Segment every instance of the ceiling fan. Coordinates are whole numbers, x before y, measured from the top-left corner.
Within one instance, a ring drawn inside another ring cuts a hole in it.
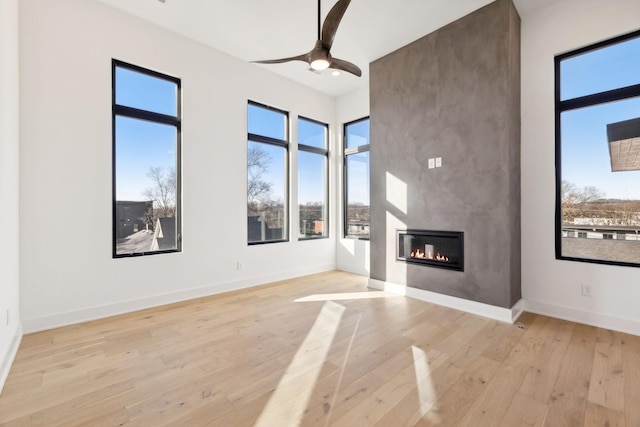
[[[318,38],[313,49],[309,52],[299,55],[291,57],[271,60],[251,61],[255,63],[268,64],[283,63],[293,61],[303,61],[309,64],[310,70],[318,72],[328,68],[345,71],[360,77],[362,73],[359,67],[352,63],[347,61],[332,57],[330,51],[340,22],[351,0],[338,0],[329,12],[321,29],[321,0],[318,0]]]

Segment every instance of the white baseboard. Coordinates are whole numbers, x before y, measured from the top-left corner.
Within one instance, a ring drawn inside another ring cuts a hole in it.
[[[514,323],[523,311],[523,300],[519,301],[510,309],[477,302],[424,290],[369,278],[368,286],[372,288],[432,303],[467,312],[500,321],[510,323]]]
[[[524,310],[533,313],[584,324],[592,326],[640,336],[640,321],[631,319],[614,316],[607,314],[581,310],[563,306],[559,306],[543,302],[530,300],[526,299],[524,305]]]
[[[20,345],[23,334],[22,330],[22,326],[19,322],[16,332],[8,349],[7,353],[2,360],[0,364],[0,396],[1,394],[13,363]]]
[[[98,306],[30,319],[23,319],[23,327],[24,333],[32,333],[117,315],[183,301],[261,285],[302,276],[335,270],[335,265],[321,265],[304,269],[292,270],[261,276],[246,278],[240,280],[218,283],[202,287],[189,289],[166,294],[150,296],[143,298]]]

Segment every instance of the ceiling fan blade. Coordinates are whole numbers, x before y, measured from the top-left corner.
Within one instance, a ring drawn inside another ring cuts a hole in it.
[[[332,8],[325,19],[322,28],[321,40],[324,48],[330,50],[334,40],[340,22],[345,12],[351,1],[352,0],[339,0]]]
[[[297,60],[300,61],[309,62],[309,53],[304,53],[306,54],[303,54],[291,57],[278,59],[269,60],[265,60],[251,61],[252,63],[269,64],[275,64],[288,62]]]
[[[357,77],[361,77],[362,73],[361,69],[353,63],[343,60],[336,58],[332,58],[330,63],[329,68],[334,69],[345,71],[357,76]]]

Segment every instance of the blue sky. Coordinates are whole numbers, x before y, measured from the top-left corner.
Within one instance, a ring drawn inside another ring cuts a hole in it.
[[[298,149],[298,203],[303,204],[326,201],[327,189],[323,184],[327,182],[326,171],[327,161],[327,157],[314,153]],[[298,146],[303,145],[323,149],[327,149],[328,138],[327,131],[327,127],[321,124],[299,118],[297,125],[297,137]]]
[[[325,167],[326,157],[318,154],[298,150],[298,171],[291,171],[298,174],[298,203],[302,204],[325,201]],[[249,133],[272,137],[282,140],[286,138],[286,117],[283,113],[276,111],[254,106],[250,104],[248,110],[248,128]],[[285,149],[260,143],[262,149],[268,150],[272,162],[269,171],[263,175],[263,179],[274,183],[272,196],[276,199],[284,199],[286,177],[283,172],[285,161]],[[297,123],[297,142],[308,146],[326,149],[327,140],[326,127],[318,123],[300,118]]]
[[[116,120],[116,200],[137,201],[145,200],[143,193],[147,187],[153,187],[153,182],[146,176],[151,167],[162,167],[168,170],[176,167],[176,127],[118,116]],[[116,68],[116,100],[118,104],[175,116],[177,110],[176,93],[177,87],[174,83],[145,75],[124,68]]]
[[[177,114],[176,92],[177,88],[176,84],[167,80],[156,78],[127,69],[123,68],[116,68],[116,75],[117,82],[116,101],[118,104],[128,106],[173,116]]]
[[[144,200],[143,192],[154,184],[147,175],[150,167],[162,167],[167,171],[176,165],[176,136],[174,127],[123,117],[116,117],[116,199],[129,201]],[[177,86],[172,82],[123,68],[116,68],[116,100],[118,104],[170,115],[177,115]],[[326,157],[317,154],[298,150],[298,171],[290,171],[298,175],[298,202],[302,204],[326,201]],[[287,139],[287,121],[282,112],[249,105],[248,132],[271,137],[282,140]],[[270,168],[263,178],[273,183],[272,198],[284,200],[287,180],[284,170],[286,152],[283,148],[261,144],[262,148],[267,150],[271,161]],[[354,157],[349,183],[350,200],[369,205],[369,181],[368,164],[361,161],[364,154]],[[297,143],[325,149],[328,138],[326,126],[300,117],[297,123]],[[353,133],[350,146],[368,141],[369,123],[365,121],[351,126]]]
[[[146,175],[151,167],[162,167],[168,170],[175,167],[175,150],[176,132],[174,127],[163,125],[122,117],[118,117],[116,121],[116,159],[118,170],[116,183],[117,195],[117,200],[135,201],[144,199],[142,194],[147,187],[153,187],[152,183]]]
[[[627,100],[564,112],[561,117],[562,143],[562,178],[580,187],[593,186],[599,189],[606,198],[631,199],[640,199],[640,171],[611,172],[606,129],[607,124],[640,117],[640,97]],[[564,60],[561,71],[561,99],[564,100],[640,83],[640,39],[635,39],[617,45]]]
[[[370,159],[368,152],[348,155],[348,169],[349,171],[347,183],[347,190],[350,203],[360,203],[366,206],[370,205]],[[370,143],[370,125],[369,120],[363,120],[349,124],[347,127],[348,134],[346,140],[347,148],[352,148]]]

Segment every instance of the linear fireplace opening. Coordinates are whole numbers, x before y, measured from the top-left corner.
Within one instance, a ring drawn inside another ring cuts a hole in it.
[[[397,260],[417,264],[460,271],[464,271],[464,233],[451,231],[415,230],[397,230]]]

